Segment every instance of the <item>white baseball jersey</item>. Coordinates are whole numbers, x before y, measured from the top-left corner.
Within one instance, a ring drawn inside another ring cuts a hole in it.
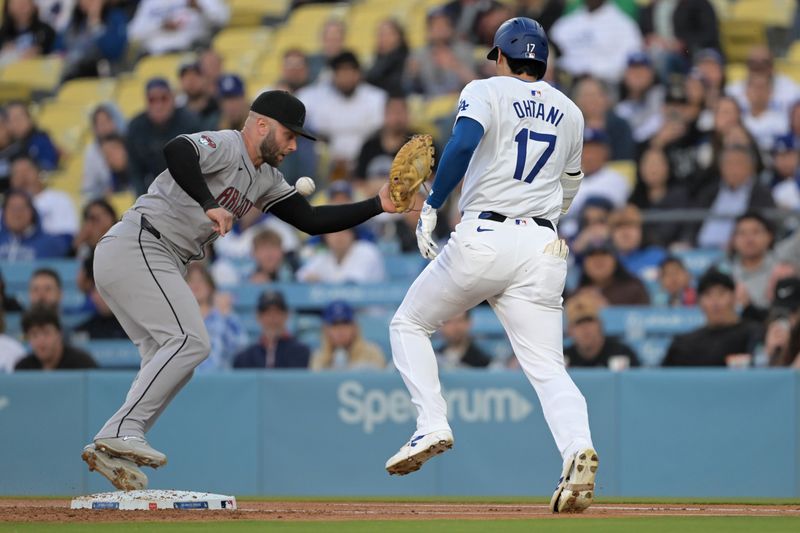
[[[464,88],[459,101],[457,118],[468,117],[483,125],[484,134],[472,158],[466,173],[459,205],[460,211],[492,211],[511,218],[524,217],[542,217],[557,223],[561,208],[563,195],[560,180],[563,172],[580,172],[584,123],[582,113],[563,93],[543,81],[527,82],[511,76],[496,76],[488,79],[473,81]]]

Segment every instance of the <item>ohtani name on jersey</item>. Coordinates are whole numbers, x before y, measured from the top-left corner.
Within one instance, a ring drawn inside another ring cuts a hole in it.
[[[549,111],[545,112],[545,104],[531,100],[514,101],[513,107],[518,117],[523,118],[527,117],[541,119],[551,123],[556,126],[560,123],[565,114],[555,107],[549,107]]]
[[[219,205],[229,211],[235,216],[239,218],[243,216],[253,206],[253,202],[246,198],[240,191],[230,185],[216,198]]]

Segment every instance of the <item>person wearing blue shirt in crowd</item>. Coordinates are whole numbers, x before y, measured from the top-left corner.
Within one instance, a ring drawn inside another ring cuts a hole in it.
[[[261,294],[258,301],[258,318],[262,331],[259,341],[244,350],[235,356],[233,364],[234,368],[307,368],[309,363],[310,355],[309,347],[291,336],[287,330],[288,308],[283,294],[277,291],[268,290]]]
[[[643,224],[641,212],[636,206],[630,204],[610,214],[609,222],[611,233],[611,239],[618,255],[619,260],[628,271],[641,278],[653,280],[657,279],[658,267],[666,256],[665,249],[654,246],[648,246],[643,237]]]
[[[35,160],[42,170],[53,170],[57,168],[60,155],[58,150],[47,133],[37,128],[31,117],[27,105],[21,102],[10,102],[5,109],[8,128],[12,139],[20,144],[20,152],[28,155]]]
[[[798,152],[798,143],[794,135],[789,134],[776,138],[772,152],[773,156],[772,163],[772,196],[777,207],[794,210],[800,210],[800,152]]]
[[[65,257],[69,251],[69,244],[61,238],[43,233],[39,218],[31,198],[26,194],[20,191],[11,191],[6,194],[2,207],[2,218],[0,222],[0,261],[26,261],[45,258]]]
[[[65,53],[65,64],[62,76],[64,80],[80,77],[91,77],[110,73],[112,64],[122,59],[127,47],[127,21],[123,11],[110,5],[110,0],[80,0],[76,3],[68,27],[57,37],[55,49]]]

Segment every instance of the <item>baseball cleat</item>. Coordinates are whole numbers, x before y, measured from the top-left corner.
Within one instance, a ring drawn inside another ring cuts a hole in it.
[[[596,473],[599,463],[597,454],[594,449],[588,448],[577,452],[565,466],[557,487],[550,501],[550,507],[553,513],[580,513],[590,506],[593,500]]]
[[[136,436],[123,436],[123,437],[95,439],[94,443],[97,449],[106,453],[112,456],[128,459],[140,466],[148,466],[153,468],[157,468],[163,466],[167,463],[167,459],[166,455],[154,449],[148,444],[144,438]]]
[[[88,464],[90,471],[97,471],[109,480],[114,487],[123,491],[142,490],[146,489],[148,485],[148,477],[139,469],[135,463],[127,459],[114,457],[97,449],[95,444],[89,444],[84,449],[81,456],[84,461]]]
[[[435,456],[453,448],[454,440],[451,430],[442,430],[424,435],[415,436],[387,461],[385,468],[390,475],[405,475],[419,470],[426,461]]]

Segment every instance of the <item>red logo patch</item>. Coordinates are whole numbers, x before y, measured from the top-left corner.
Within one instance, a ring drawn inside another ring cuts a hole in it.
[[[216,148],[216,144],[211,138],[206,135],[201,135],[199,141],[202,144],[208,146],[213,149],[214,148]]]
[[[158,507],[156,502],[150,502],[149,505],[149,510],[154,511],[155,509],[156,511]]]

